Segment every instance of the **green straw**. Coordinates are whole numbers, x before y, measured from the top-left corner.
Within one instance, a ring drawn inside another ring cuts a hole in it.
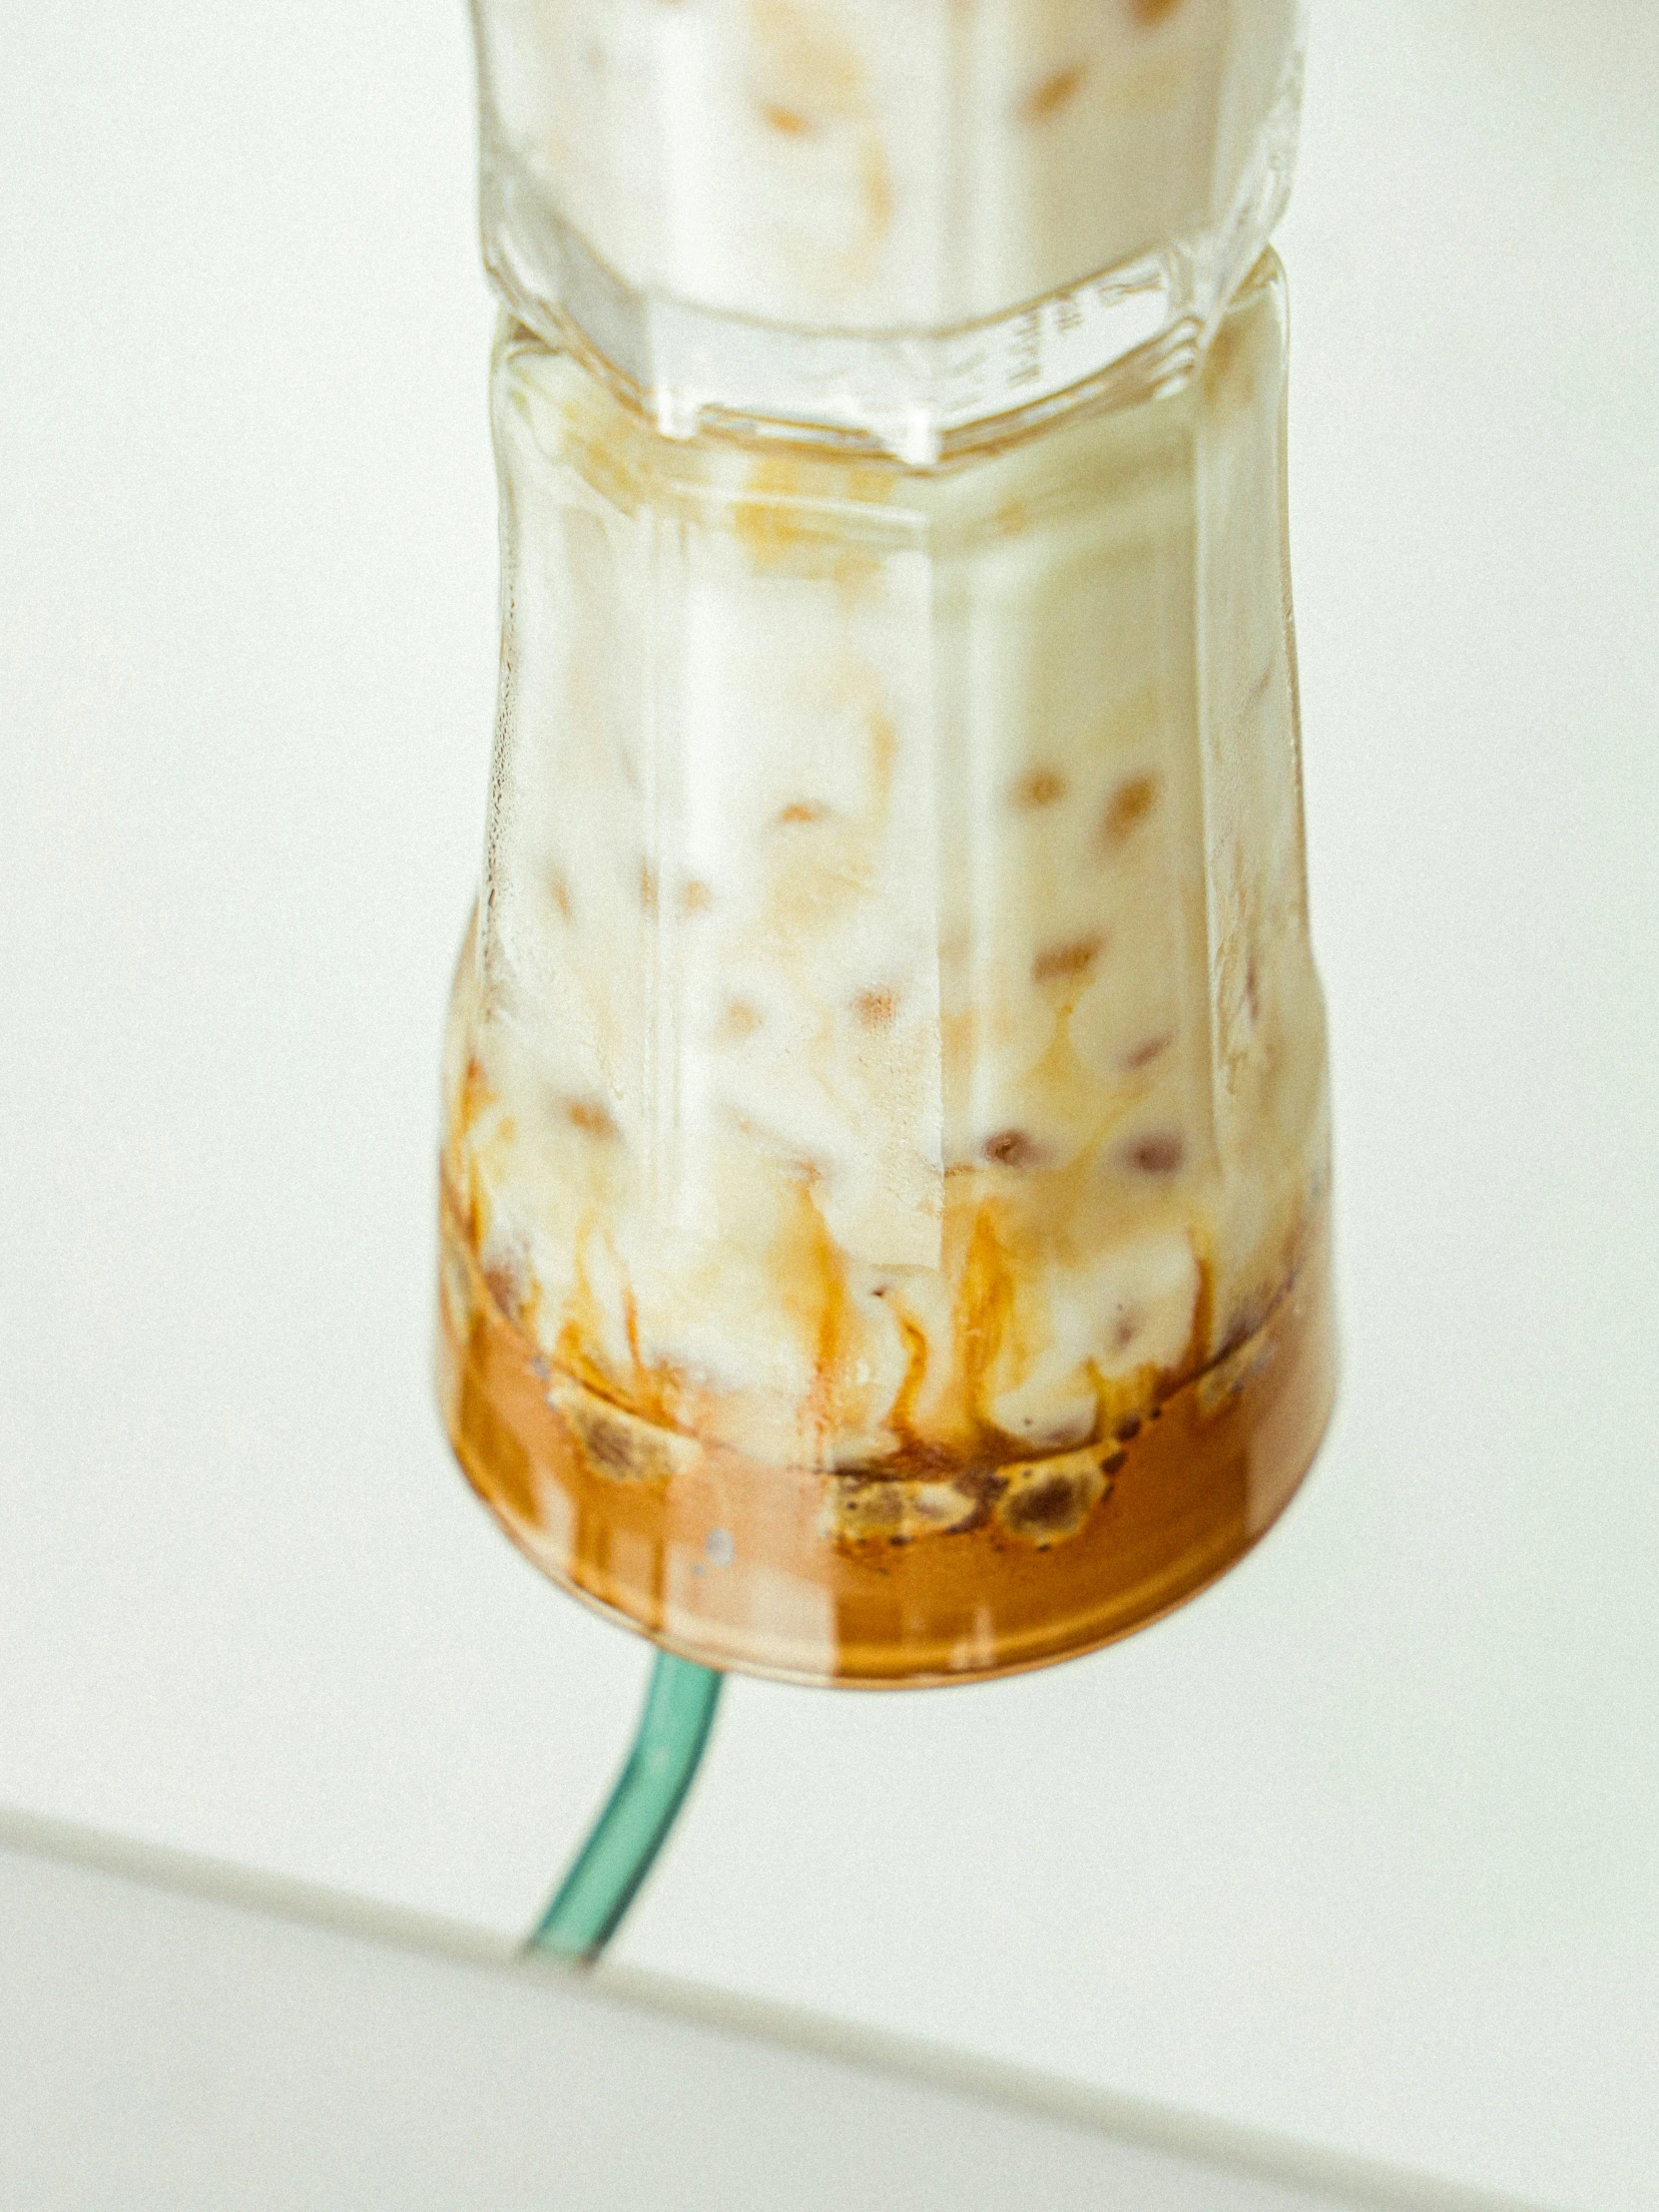
[[[722,1674],[659,1650],[641,1719],[628,1760],[605,1806],[526,1948],[591,1962],[598,1956],[624,1917],[668,1835],[696,1773],[713,1723],[723,1682]]]

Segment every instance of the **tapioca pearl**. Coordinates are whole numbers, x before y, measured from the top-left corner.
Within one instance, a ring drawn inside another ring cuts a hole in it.
[[[1034,954],[1031,967],[1032,980],[1038,984],[1079,982],[1087,977],[1104,948],[1105,940],[1103,933],[1092,933],[1085,936],[1046,945]]]
[[[888,1028],[892,1023],[898,1007],[899,993],[890,986],[872,986],[857,993],[852,1001],[852,1011],[859,1024],[866,1029],[879,1031]]]
[[[1097,1455],[1068,1455],[1063,1464],[1027,1466],[1010,1478],[995,1507],[997,1521],[1009,1534],[1041,1548],[1076,1536],[1109,1488],[1109,1478]]]
[[[569,1124],[583,1135],[596,1140],[615,1141],[620,1133],[616,1120],[605,1104],[593,1098],[573,1098],[564,1102],[563,1113]]]
[[[902,1530],[905,1500],[902,1482],[891,1477],[867,1479],[837,1477],[836,1482],[839,1531],[843,1536],[856,1539],[898,1536]]]
[[[1016,1128],[1009,1128],[997,1132],[986,1139],[980,1148],[981,1155],[989,1164],[1014,1169],[1029,1169],[1043,1166],[1049,1158],[1048,1150],[1026,1131]]]
[[[812,120],[797,111],[762,102],[757,109],[763,121],[771,130],[788,137],[811,136],[817,127]]]
[[[1125,1073],[1138,1073],[1148,1068],[1167,1054],[1173,1042],[1173,1032],[1165,1031],[1145,1039],[1121,1056],[1120,1065]]]
[[[735,997],[726,1004],[715,1033],[715,1043],[726,1045],[740,1043],[752,1036],[764,1026],[764,1016],[750,1001]]]
[[[1108,797],[1101,817],[1098,842],[1108,856],[1121,851],[1158,806],[1162,791],[1162,777],[1155,773],[1139,773],[1117,783]]]
[[[1186,1162],[1188,1151],[1185,1137],[1176,1130],[1158,1130],[1133,1137],[1120,1147],[1117,1157],[1121,1165],[1133,1174],[1155,1180],[1165,1180],[1177,1174]]]
[[[1024,815],[1048,809],[1065,800],[1068,790],[1067,780],[1058,771],[1048,767],[1037,767],[1023,775],[1008,791],[1008,804],[1015,813]]]
[[[1089,74],[1089,64],[1085,61],[1076,61],[1051,71],[1019,96],[1015,106],[1016,120],[1028,127],[1038,127],[1053,120],[1071,106]]]
[[[700,1450],[694,1440],[614,1405],[573,1384],[560,1382],[549,1392],[550,1401],[572,1429],[588,1471],[604,1479],[621,1482],[661,1483],[695,1466]]]

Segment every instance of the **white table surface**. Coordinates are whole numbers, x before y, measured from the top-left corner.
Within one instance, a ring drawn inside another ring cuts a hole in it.
[[[913,2212],[1520,2212],[1515,2206],[1191,2116],[1065,2086],[983,2062],[603,1965],[588,1975],[540,1958],[514,1959],[468,1932],[136,1847],[0,1815],[0,2202],[13,2212],[831,2212],[900,2205]]]
[[[1659,1376],[1659,16],[1636,0],[1322,0],[1298,199],[1283,237],[1294,304],[1293,501],[1316,930],[1333,1014],[1346,1374],[1340,1415],[1315,1480],[1268,1544],[1197,1605],[1099,1658],[996,1687],[870,1699],[735,1683],[687,1821],[620,1941],[621,1962],[1581,2212],[1659,2208],[1659,1504],[1651,1408]],[[454,0],[246,11],[182,0],[0,12],[0,1803],[462,1924],[503,1943],[532,1920],[622,1750],[647,1654],[541,1584],[496,1534],[450,1467],[428,1392],[436,1043],[449,967],[477,865],[493,693],[495,554],[465,29]]]

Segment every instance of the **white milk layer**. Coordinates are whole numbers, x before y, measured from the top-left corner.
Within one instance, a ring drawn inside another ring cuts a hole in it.
[[[457,983],[447,1060],[448,1174],[500,1303],[553,1362],[643,1414],[797,1466],[878,1465],[906,1452],[1015,1457],[1099,1435],[1257,1325],[1292,1271],[1325,1166],[1325,1025],[1308,939],[1283,493],[1284,293],[1270,259],[1232,306],[1198,375],[1173,395],[1071,410],[1038,434],[927,472],[733,439],[668,440],[570,358],[517,331],[498,348],[493,383],[504,514],[504,672],[484,897]]]

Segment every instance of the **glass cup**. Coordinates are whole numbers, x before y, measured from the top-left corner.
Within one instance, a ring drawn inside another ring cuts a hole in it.
[[[671,437],[583,352],[505,319],[491,372],[503,515],[504,648],[484,886],[455,982],[446,1049],[439,1358],[443,1411],[462,1466],[509,1533],[556,1581],[698,1663],[813,1682],[910,1683],[990,1676],[1093,1648],[1164,1612],[1233,1563],[1284,1507],[1316,1451],[1333,1396],[1325,1028],[1308,929],[1284,490],[1285,298],[1271,253],[1229,303],[1195,369],[1175,387],[1134,361],[1037,422],[981,431],[932,466],[732,428]]]

